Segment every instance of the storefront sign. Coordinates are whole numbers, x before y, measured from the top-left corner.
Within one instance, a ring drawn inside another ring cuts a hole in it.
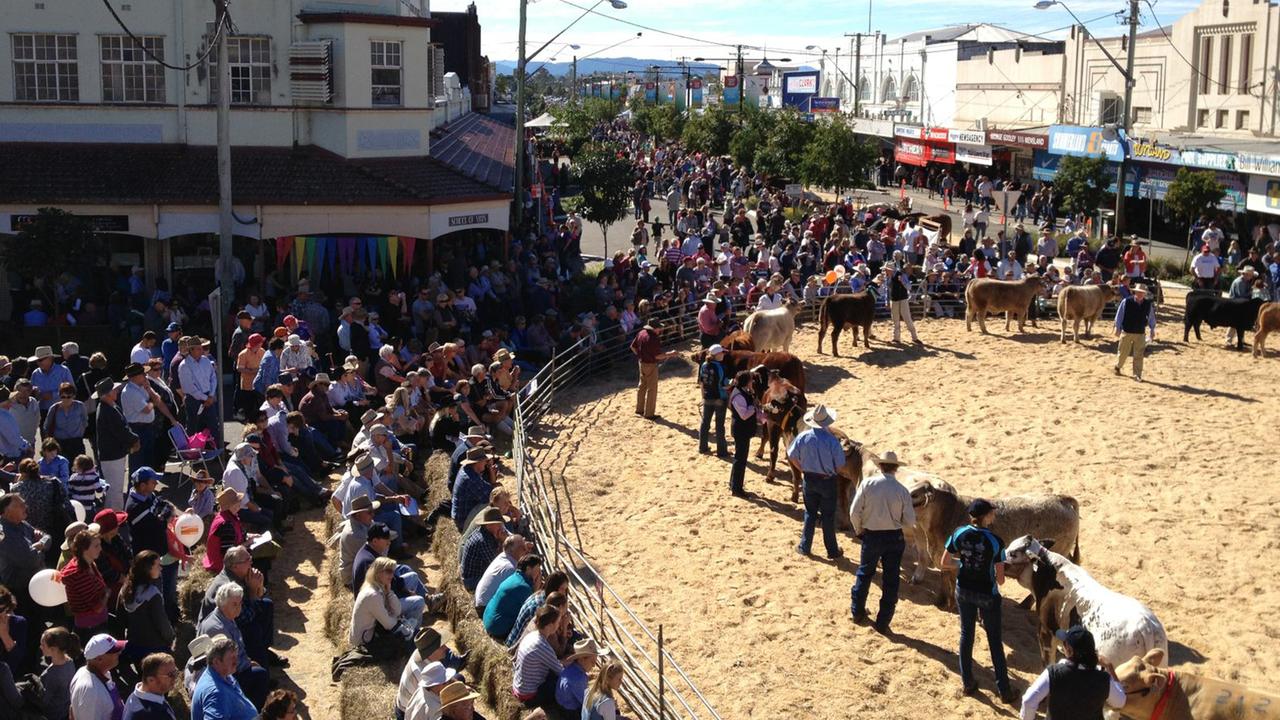
[[[813,113],[831,113],[838,112],[840,101],[839,97],[813,97],[809,102],[809,111]]]
[[[1276,215],[1280,215],[1280,178],[1254,175],[1249,180],[1246,206],[1248,210]]]
[[[954,147],[948,143],[936,143],[899,139],[895,148],[895,159],[899,162],[911,165],[924,166],[931,162],[947,164],[953,164],[957,161]]]
[[[1048,145],[1048,135],[1011,131],[988,130],[986,134],[988,143],[996,145],[1027,147],[1035,149],[1045,149]]]
[[[1178,169],[1172,166],[1143,164],[1136,166],[1140,177],[1138,197],[1157,200],[1163,200],[1167,193],[1169,185],[1176,179]],[[1228,210],[1237,210],[1245,205],[1246,186],[1241,177],[1231,172],[1214,172],[1215,179],[1226,190],[1217,207]]]
[[[946,141],[959,144],[962,143],[970,145],[985,145],[987,141],[987,137],[985,131],[963,130],[948,129]]]
[[[914,125],[894,124],[893,133],[895,137],[919,140],[924,139],[924,129],[920,126]]]
[[[1237,169],[1236,156],[1226,153],[1210,152],[1195,150],[1182,150],[1180,153],[1183,165],[1194,167],[1232,172]]]
[[[992,165],[992,151],[991,147],[984,145],[961,143],[955,144],[955,161],[971,163],[988,166]]]
[[[1176,149],[1154,142],[1136,139],[1131,142],[1130,148],[1131,158],[1138,160],[1146,160],[1165,163],[1174,163],[1180,156]]]
[[[1229,172],[1235,170],[1235,157],[1231,154],[1196,150],[1183,150],[1156,142],[1139,139],[1133,139],[1130,144],[1130,157],[1138,161],[1219,170]]]
[[[1104,128],[1054,125],[1050,127],[1048,150],[1051,154],[1087,157],[1104,157],[1113,162],[1121,162],[1124,158],[1124,148],[1118,139],[1106,140]]]
[[[488,223],[490,216],[486,213],[454,216],[448,218],[448,227],[462,227],[471,225],[484,224]]]
[[[1236,170],[1240,172],[1261,175],[1280,177],[1280,155],[1267,155],[1248,153],[1238,153],[1236,157]]]
[[[129,215],[77,215],[75,216],[88,221],[95,232],[118,232],[125,233],[129,232]],[[17,232],[27,225],[36,221],[39,216],[35,214],[10,214],[9,231]]]
[[[850,120],[851,125],[855,132],[859,134],[890,138],[895,136],[895,126],[893,122],[888,120],[863,118],[855,118]]]
[[[949,130],[945,128],[928,128],[924,135],[924,139],[936,142],[949,142]]]

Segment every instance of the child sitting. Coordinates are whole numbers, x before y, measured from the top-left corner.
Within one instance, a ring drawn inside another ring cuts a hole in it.
[[[207,528],[216,510],[216,499],[212,489],[213,481],[206,470],[198,470],[192,481],[193,488],[188,503],[189,511],[201,517]]]

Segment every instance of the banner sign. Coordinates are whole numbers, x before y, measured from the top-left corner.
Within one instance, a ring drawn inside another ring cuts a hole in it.
[[[894,124],[893,133],[895,137],[919,140],[924,138],[924,130],[921,126],[898,124]]]
[[[1239,172],[1261,175],[1280,177],[1280,155],[1266,155],[1240,152],[1236,156],[1235,169]]]
[[[687,84],[688,88],[689,105],[693,107],[700,107],[703,103],[703,80],[699,77],[693,77],[689,79]]]
[[[954,148],[948,143],[933,143],[925,141],[898,139],[895,146],[895,160],[901,163],[918,166],[924,166],[931,162],[947,164],[954,164],[956,160],[956,154]]]
[[[1048,147],[1048,135],[1011,131],[988,130],[986,134],[988,143],[997,145],[1016,146],[1042,150]]]
[[[1163,200],[1177,173],[1177,168],[1170,166],[1159,166],[1146,165],[1139,166],[1140,178],[1138,192],[1139,197],[1158,200]],[[1234,173],[1220,171],[1214,173],[1216,181],[1224,187],[1225,193],[1217,207],[1227,210],[1235,210],[1246,206],[1247,188],[1242,178]]]
[[[1280,178],[1255,175],[1250,177],[1247,192],[1247,199],[1246,206],[1248,210],[1271,214],[1280,215]]]
[[[1121,162],[1124,157],[1124,149],[1119,139],[1106,140],[1103,128],[1054,125],[1050,127],[1048,153],[1058,155],[1067,155],[1085,157],[1103,157],[1114,162]]]
[[[986,132],[978,130],[960,130],[948,129],[946,140],[952,143],[974,145],[985,145],[987,141]]]
[[[833,113],[839,111],[840,99],[837,97],[812,97],[809,103],[809,110],[813,113]]]
[[[988,166],[992,164],[992,151],[991,146],[963,143],[955,143],[955,158],[956,162],[965,162]]]
[[[893,122],[888,120],[865,118],[852,118],[850,121],[851,125],[856,133],[887,138],[891,138],[895,136],[895,126]]]
[[[657,87],[655,82],[649,81],[644,83],[645,91],[645,102],[655,102],[657,97]]]
[[[740,97],[739,77],[732,75],[724,77],[723,90],[723,101],[725,105],[737,105],[740,101]]]
[[[818,92],[820,74],[816,71],[801,71],[782,73],[782,107],[792,107],[802,110],[808,110],[809,102]]]

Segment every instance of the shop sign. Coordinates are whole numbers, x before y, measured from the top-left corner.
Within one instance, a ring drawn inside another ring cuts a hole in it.
[[[1130,149],[1131,157],[1137,160],[1144,160],[1172,164],[1178,164],[1180,159],[1179,153],[1176,149],[1157,143],[1136,139],[1131,142]]]
[[[955,161],[971,163],[988,166],[992,165],[992,151],[991,147],[984,145],[961,143],[955,144]]]
[[[1238,153],[1236,157],[1236,170],[1240,172],[1261,175],[1275,176],[1280,177],[1280,155],[1268,155],[1249,153]]]
[[[1050,127],[1048,150],[1051,154],[1087,157],[1103,157],[1114,162],[1121,162],[1124,158],[1124,148],[1118,139],[1105,139],[1104,128],[1054,125]]]
[[[814,97],[809,102],[809,110],[813,113],[831,113],[838,112],[840,101],[839,97]]]
[[[1169,185],[1176,179],[1177,169],[1170,166],[1158,166],[1145,165],[1138,166],[1141,174],[1138,193],[1138,197],[1159,200],[1163,200],[1167,193]],[[1224,189],[1225,193],[1217,207],[1228,210],[1237,210],[1245,205],[1246,186],[1242,178],[1234,173],[1221,171],[1213,173],[1216,180]]]
[[[960,130],[948,129],[947,134],[946,141],[959,144],[962,143],[970,145],[985,145],[987,141],[987,137],[985,131],[967,130]]]
[[[88,221],[95,232],[129,232],[129,215],[77,215],[77,217]],[[10,232],[17,232],[27,225],[36,222],[38,214],[11,214],[9,226]]]
[[[1194,150],[1180,150],[1182,165],[1231,172],[1237,170],[1236,157],[1232,154]]]
[[[928,128],[923,138],[934,142],[949,142],[949,130],[945,128]]]
[[[927,164],[927,158],[928,146],[919,142],[898,139],[895,149],[895,160],[902,163],[919,166],[923,166]]]
[[[1253,175],[1249,180],[1246,206],[1248,210],[1276,215],[1280,215],[1280,178]]]
[[[870,135],[889,138],[895,136],[895,127],[893,122],[888,120],[863,118],[852,118],[850,123],[854,131],[859,134]]]
[[[463,227],[471,225],[482,224],[488,223],[490,216],[486,213],[475,214],[456,216],[452,216],[448,218],[448,227]]]
[[[1048,135],[1011,131],[988,130],[986,134],[988,142],[995,145],[1017,146],[1043,150],[1048,147]]]
[[[893,133],[895,137],[917,140],[924,139],[924,130],[921,126],[913,125],[895,124]]]

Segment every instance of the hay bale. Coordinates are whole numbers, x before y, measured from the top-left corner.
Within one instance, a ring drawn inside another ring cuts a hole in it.
[[[373,718],[390,718],[395,716],[395,701],[400,672],[404,661],[394,661],[371,666],[352,668],[344,672],[340,681],[339,709],[342,720],[369,720]]]
[[[345,519],[331,502],[326,505],[324,516],[324,536],[322,540],[327,542],[329,538],[338,532],[340,526]]]
[[[214,576],[202,567],[203,555],[195,558],[188,564],[187,574],[178,585],[179,606],[183,620],[193,625],[197,622],[204,596]]]

